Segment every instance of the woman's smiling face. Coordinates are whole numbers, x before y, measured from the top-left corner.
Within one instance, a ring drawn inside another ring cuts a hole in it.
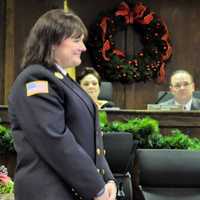
[[[93,98],[91,99],[97,100],[98,96],[100,92],[100,88],[98,79],[93,74],[89,74],[85,76],[80,82],[81,87]]]
[[[60,44],[56,45],[53,46],[55,59],[56,64],[57,64],[64,68],[75,67],[81,64],[81,54],[86,51],[86,48],[83,40],[84,38],[83,34],[80,38],[76,38],[70,37],[63,40]]]

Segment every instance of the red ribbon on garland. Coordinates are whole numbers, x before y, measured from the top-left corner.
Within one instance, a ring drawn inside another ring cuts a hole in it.
[[[122,51],[118,49],[114,49],[113,52],[115,54],[120,57],[125,57],[125,53]]]
[[[146,16],[142,19],[137,19],[137,23],[138,22],[141,24],[146,24],[146,25],[150,23],[152,22],[150,21],[152,21],[154,17],[153,16],[154,13],[152,12]]]
[[[143,17],[145,10],[146,12],[147,7],[145,6],[140,2],[136,3],[135,7],[131,10],[128,5],[127,3],[123,2],[119,5],[117,12],[116,10],[115,15],[117,16],[121,16],[125,17],[126,23],[127,24],[133,24],[135,20],[136,21],[141,24],[149,24],[153,19],[153,12],[149,13],[147,16]]]
[[[127,24],[133,24],[134,20],[133,13],[129,7],[127,3],[124,2],[120,3],[120,4],[117,11],[115,12],[115,16],[124,16]]]
[[[154,17],[153,16],[154,12],[150,12],[149,14],[144,17],[144,14],[147,9],[146,5],[145,7],[141,2],[137,2],[139,3],[136,3],[134,11],[134,15],[137,22],[141,24],[148,24],[152,21]]]
[[[105,17],[107,16],[103,17],[100,23],[100,26],[102,30],[102,38],[104,42],[104,40],[105,34],[107,30],[107,21],[109,18],[110,17]]]
[[[162,58],[165,62],[165,60],[168,60],[172,53],[172,48],[168,41],[169,39],[169,33],[166,25],[163,21],[164,28],[165,26],[165,32],[166,30],[165,34],[160,38],[166,42],[166,50],[164,54],[163,53]]]
[[[107,39],[104,44],[103,43],[102,54],[103,58],[107,61],[111,60],[106,56],[106,53],[111,47],[110,43]]]
[[[144,15],[145,10],[146,12],[147,7],[142,4],[141,2],[137,2],[135,5],[134,15],[137,19],[141,19]]]
[[[163,83],[165,80],[166,76],[165,67],[165,63],[163,62],[160,68],[159,73],[158,81],[159,83]]]

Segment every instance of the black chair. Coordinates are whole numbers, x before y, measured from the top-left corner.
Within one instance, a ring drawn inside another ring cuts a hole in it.
[[[139,165],[139,176],[140,188],[142,193],[145,200],[199,200],[200,198],[200,152],[189,151],[185,150],[169,150],[165,149],[161,150],[154,149],[150,150],[144,149],[137,149],[137,157]]]
[[[112,83],[110,82],[101,82],[100,90],[99,99],[102,100],[112,101],[112,90],[113,92]]]
[[[156,103],[161,103],[169,100],[173,98],[173,96],[171,92],[167,91],[160,91],[158,94],[158,99],[157,97]]]
[[[116,179],[118,187],[118,195],[117,199],[120,200],[132,200],[133,198],[133,189],[132,185],[131,174],[133,170],[134,159],[135,155],[135,150],[137,146],[137,141],[133,141],[133,138],[131,133],[121,132],[114,132],[110,133],[107,133],[103,135],[104,145],[104,147],[106,151],[106,158],[111,169]]]

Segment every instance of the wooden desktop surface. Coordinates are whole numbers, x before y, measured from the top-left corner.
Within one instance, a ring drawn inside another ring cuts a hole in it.
[[[128,110],[123,109],[119,110],[105,110],[107,114],[109,122],[110,121],[118,120],[121,121],[127,121],[128,119],[135,118],[142,118],[148,116],[153,118],[159,121],[160,125],[161,132],[164,134],[169,132],[169,130],[173,128],[177,128],[188,134],[192,136],[200,137],[200,111],[160,111],[138,110]],[[8,107],[5,105],[0,105],[0,114],[1,124],[9,125],[8,111]]]

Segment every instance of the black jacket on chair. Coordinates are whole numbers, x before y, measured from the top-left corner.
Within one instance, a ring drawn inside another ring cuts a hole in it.
[[[64,200],[81,199],[90,200],[102,189],[106,181],[113,178],[112,174],[104,157],[102,141],[102,135],[99,127],[96,107],[92,102],[89,96],[72,80],[68,77],[61,74],[54,65],[48,69],[40,65],[32,65],[25,68],[15,81],[9,100],[9,111],[14,139],[14,143],[17,154],[17,164],[15,178],[15,200]],[[42,93],[30,96],[27,96],[27,92],[26,88],[27,84],[35,81],[44,81],[48,82],[48,93]]]

